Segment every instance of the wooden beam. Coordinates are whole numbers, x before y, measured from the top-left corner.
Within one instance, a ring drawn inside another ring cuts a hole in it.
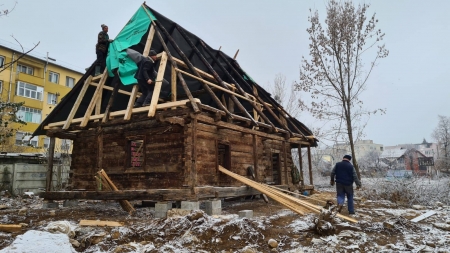
[[[255,180],[258,181],[258,167],[257,150],[257,144],[256,135],[254,134],[252,134],[253,158],[253,164],[255,176]]]
[[[283,160],[285,175],[285,184],[288,185],[289,185],[289,181],[287,162],[287,151],[286,142],[284,141],[282,142],[283,148],[283,158],[284,162]]]
[[[192,150],[191,166],[190,173],[190,180],[192,189],[194,189],[197,185],[197,169],[196,165],[197,151],[197,124],[198,124],[196,115],[192,115],[192,137],[191,135],[192,141],[192,146],[191,144]]]
[[[10,232],[8,233],[16,232],[20,232],[22,229],[22,225],[10,224],[0,224],[0,231],[3,232]]]
[[[147,37],[147,38],[143,52],[143,56],[148,56],[149,53],[151,49],[152,42],[154,38],[155,32],[155,28],[153,24],[150,24],[150,28],[149,33]]]
[[[160,62],[160,63],[157,75],[156,80],[153,81],[156,83],[152,84],[155,86],[153,92],[148,114],[149,117],[154,117],[156,111],[156,107],[158,103],[159,98],[162,85],[164,79],[164,75],[166,67],[167,59],[167,55],[164,51],[163,53]]]
[[[68,129],[77,111],[86,92],[93,77],[91,76],[89,76],[85,81],[83,86],[72,108],[65,123],[63,127],[63,129]]]
[[[53,174],[53,162],[55,147],[55,137],[50,137],[50,141],[48,151],[48,160],[47,173],[46,186],[46,190],[47,192],[51,191]]]
[[[239,49],[238,49],[235,54],[233,58],[235,60],[237,58],[239,51]]]
[[[164,109],[174,107],[182,107],[187,105],[185,104],[191,101],[189,100],[179,100],[181,101],[169,102],[157,105],[157,109]],[[59,121],[61,122],[57,122],[51,123],[44,127],[44,129],[50,129],[53,127],[58,127],[64,125],[65,121]],[[148,112],[149,108],[149,106],[145,107],[133,108],[133,113],[137,113]],[[122,116],[126,114],[126,110],[122,110],[120,111],[111,112],[110,115],[112,117]],[[102,114],[98,114],[100,115],[93,115],[89,117],[88,121],[97,119],[101,119],[104,115]],[[77,123],[82,122],[84,118],[77,118],[72,121],[72,123]],[[198,103],[201,103],[199,99],[195,98],[194,102]]]
[[[90,103],[87,109],[84,117],[80,125],[82,126],[86,126],[88,121],[89,121],[89,117],[90,117],[99,97],[100,97],[99,93],[103,91],[103,87],[107,79],[108,75],[108,72],[106,67],[103,73],[103,75],[96,90],[95,91]]]
[[[97,226],[106,227],[114,227],[123,226],[123,222],[110,221],[92,220],[80,220],[79,225],[82,226],[94,226],[99,227]]]
[[[130,92],[119,89],[118,92],[119,93],[130,96],[132,95],[132,92]],[[112,91],[114,90],[114,88],[109,86],[103,86],[103,90],[104,89]],[[91,82],[90,85],[93,86],[98,87],[99,85],[100,84],[94,83]],[[141,96],[141,94],[139,93],[137,93],[137,97]]]

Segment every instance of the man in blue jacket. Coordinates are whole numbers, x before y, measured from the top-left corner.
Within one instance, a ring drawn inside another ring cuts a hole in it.
[[[357,189],[361,188],[361,183],[352,164],[350,162],[352,158],[350,155],[344,155],[343,160],[335,165],[331,173],[331,179],[330,184],[333,186],[336,181],[336,187],[338,207],[338,212],[340,212],[345,201],[345,196],[347,196],[348,210],[349,214],[355,214],[353,199],[353,183],[355,182],[357,186]]]

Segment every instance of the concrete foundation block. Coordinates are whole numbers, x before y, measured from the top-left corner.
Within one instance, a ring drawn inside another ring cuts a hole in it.
[[[170,202],[159,202],[155,204],[155,218],[166,218],[167,216],[167,211],[171,209],[172,207],[172,203]]]
[[[69,207],[78,206],[79,203],[78,200],[65,200],[63,203],[63,207]]]
[[[205,212],[209,215],[220,215],[221,213],[221,200],[214,200],[210,201],[206,201],[205,204]]]
[[[55,202],[44,202],[43,204],[43,208],[57,208],[59,207],[59,203]]]
[[[200,208],[200,203],[197,201],[182,201],[181,204],[181,209],[190,210],[199,210]]]
[[[253,218],[253,210],[241,210],[243,211],[239,211],[239,217],[242,218]]]

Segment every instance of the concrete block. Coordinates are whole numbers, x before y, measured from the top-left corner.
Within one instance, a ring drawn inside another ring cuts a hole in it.
[[[239,211],[239,217],[242,218],[253,218],[253,210],[241,210],[243,211]]]
[[[78,200],[65,200],[63,203],[63,207],[69,207],[78,206],[79,203]]]
[[[209,201],[206,201],[205,204],[205,212],[209,215],[220,215],[221,213],[221,200],[213,200]]]
[[[190,210],[199,210],[200,208],[200,203],[197,201],[182,201],[181,204],[181,209]]]
[[[166,218],[167,216],[167,211],[171,209],[172,207],[172,203],[170,202],[159,202],[155,204],[155,218]]]

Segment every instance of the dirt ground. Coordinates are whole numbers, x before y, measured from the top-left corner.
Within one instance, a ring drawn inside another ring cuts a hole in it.
[[[62,201],[57,209],[42,208],[43,200],[36,197],[28,198],[13,198],[3,196],[0,202],[0,224],[23,224],[23,229],[18,232],[10,233],[0,232],[0,252],[11,252],[11,245],[18,236],[32,230],[47,231],[52,222],[67,221],[72,232],[67,234],[75,251],[80,252],[450,252],[450,219],[449,215],[450,207],[441,205],[410,208],[398,206],[388,201],[372,201],[356,198],[355,207],[357,214],[351,217],[360,221],[354,225],[336,218],[334,222],[337,232],[326,236],[319,236],[312,228],[316,214],[299,215],[273,201],[266,203],[260,198],[231,200],[222,202],[222,215],[210,216],[201,211],[195,211],[183,216],[176,216],[165,219],[154,218],[154,207],[141,207],[141,202],[135,201],[136,213],[131,216],[123,210],[117,202],[109,201],[79,201],[78,205],[73,207],[62,207]],[[124,222],[124,227],[79,227],[80,220],[99,220]],[[322,191],[312,195],[308,202],[322,206],[324,200],[335,200],[335,192]],[[409,220],[433,209],[437,213],[417,223]],[[253,218],[239,218],[237,214],[242,210],[253,210]],[[270,239],[276,240],[276,245],[269,246]],[[344,207],[342,214],[347,215],[348,211]]]

